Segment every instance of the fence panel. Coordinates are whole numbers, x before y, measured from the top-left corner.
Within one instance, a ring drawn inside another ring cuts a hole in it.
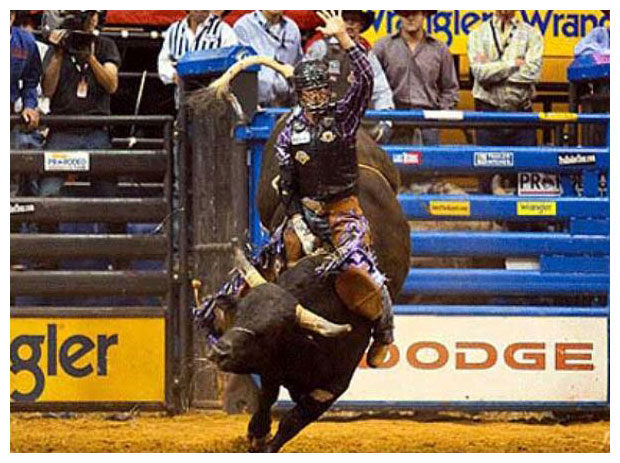
[[[383,148],[402,172],[474,176],[535,174],[534,180],[547,181],[545,175],[557,176],[557,191],[552,194],[508,191],[500,195],[468,190],[458,194],[398,194],[402,209],[411,224],[429,224],[429,229],[411,231],[412,260],[437,259],[441,262],[434,268],[411,267],[396,308],[396,341],[382,370],[369,370],[363,361],[348,391],[338,403],[344,406],[374,406],[384,404],[414,408],[499,409],[609,408],[609,211],[609,115],[561,113],[496,113],[415,110],[409,111],[367,111],[367,119],[405,122],[420,127],[454,128],[459,127],[534,127],[555,133],[556,146],[519,147],[509,146],[426,146],[388,145]],[[259,112],[248,126],[237,127],[236,137],[248,143],[250,165],[251,237],[255,246],[265,241],[256,210],[255,191],[265,142],[284,109]],[[607,126],[607,146],[564,146],[568,129],[579,124]],[[501,259],[501,266],[446,268],[446,260],[467,258],[478,265],[485,258]],[[503,230],[467,230],[467,222],[490,221]],[[285,402],[289,399],[284,392],[279,399]]]
[[[167,116],[52,116],[41,120],[53,130],[62,128],[114,126],[150,127],[158,132],[159,138],[142,144],[152,149],[131,149],[132,141],[115,140],[116,149],[94,150],[11,150],[11,174],[23,176],[35,181],[43,176],[64,177],[63,197],[11,196],[11,410],[87,410],[153,408],[179,411],[183,405],[184,385],[179,382],[179,362],[177,348],[180,330],[178,296],[182,281],[187,279],[180,269],[173,267],[171,217],[184,211],[173,211],[172,118]],[[95,197],[91,182],[102,177],[114,177],[114,196]]]

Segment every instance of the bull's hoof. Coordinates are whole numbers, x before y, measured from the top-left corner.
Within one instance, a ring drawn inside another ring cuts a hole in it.
[[[248,437],[249,443],[249,453],[270,453],[269,446],[270,442],[272,438],[271,434],[269,434],[260,438],[252,437]]]

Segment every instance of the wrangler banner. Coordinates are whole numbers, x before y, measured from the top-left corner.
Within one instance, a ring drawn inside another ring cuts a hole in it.
[[[575,44],[595,27],[601,26],[609,27],[609,19],[601,10],[518,10],[516,17],[538,29],[544,37],[545,48],[544,55],[548,57],[554,56],[561,57],[573,57]],[[432,36],[446,43],[453,54],[463,55],[467,54],[467,38],[468,34],[491,16],[493,11],[471,10],[441,10],[426,19],[426,29]],[[400,18],[392,10],[376,10],[374,23],[363,35],[371,44],[385,35],[393,34],[398,31]]]
[[[165,320],[161,318],[21,318],[15,317],[10,320],[10,334],[11,338],[10,355],[11,367],[10,384],[11,402],[163,402],[165,394]]]

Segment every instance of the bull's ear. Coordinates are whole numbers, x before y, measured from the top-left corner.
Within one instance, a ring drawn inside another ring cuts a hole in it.
[[[231,313],[236,309],[238,302],[238,298],[234,296],[230,295],[221,295],[216,297],[215,302],[215,306],[221,308],[224,312]]]

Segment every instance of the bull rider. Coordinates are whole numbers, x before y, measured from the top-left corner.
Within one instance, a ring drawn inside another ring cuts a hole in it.
[[[368,106],[373,87],[373,71],[365,51],[349,37],[340,11],[319,11],[318,15],[326,24],[318,28],[326,37],[334,36],[349,56],[354,78],[343,98],[335,102],[331,101],[330,77],[327,63],[318,60],[304,61],[295,68],[293,79],[298,102],[276,142],[276,152],[280,167],[279,193],[286,210],[288,221],[284,234],[284,242],[289,265],[305,255],[311,255],[319,242],[327,245],[331,252],[327,262],[319,268],[318,273],[336,272],[336,291],[349,309],[373,321],[373,342],[367,354],[367,364],[374,369],[383,363],[393,340],[393,321],[392,304],[383,273],[379,270],[376,257],[371,247],[371,236],[368,222],[363,213],[358,200],[358,169],[356,149],[356,134],[363,115]]]

